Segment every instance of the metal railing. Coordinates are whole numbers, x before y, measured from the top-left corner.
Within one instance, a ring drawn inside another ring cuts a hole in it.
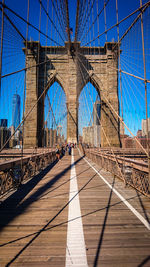
[[[41,171],[56,160],[56,155],[55,151],[51,151],[49,152],[39,153],[35,155],[33,155],[27,156],[22,158],[0,163],[0,195],[2,195],[7,192],[11,189],[15,189],[19,187],[22,182],[22,181],[27,180],[38,174]]]
[[[125,185],[129,185],[133,187],[144,194],[145,195],[150,197],[150,192],[149,188],[150,188],[149,182],[148,171],[148,162],[144,162],[143,160],[138,160],[130,158],[125,157],[120,155],[114,155],[110,153],[92,148],[84,148],[80,146],[80,150],[82,150],[83,154],[86,155],[86,156],[105,170],[110,172],[111,173],[124,181]]]

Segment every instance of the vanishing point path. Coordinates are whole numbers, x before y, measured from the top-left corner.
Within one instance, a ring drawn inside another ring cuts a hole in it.
[[[81,155],[77,149],[74,149],[71,157],[67,154],[57,163],[53,166],[50,166],[33,178],[22,185],[19,190],[13,192],[4,199],[1,199],[0,210],[0,266],[35,267],[43,267],[47,266],[56,267],[86,266],[125,267],[150,266],[150,200],[135,190],[129,187],[125,187],[122,181],[114,177],[109,173],[102,170],[96,165]]]

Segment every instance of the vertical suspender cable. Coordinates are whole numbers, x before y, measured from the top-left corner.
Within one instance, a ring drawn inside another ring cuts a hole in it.
[[[53,131],[53,122],[52,111],[50,114],[50,127]],[[52,4],[51,12],[52,20],[54,20],[54,11],[53,6]],[[52,91],[53,95],[51,94],[52,95],[51,97],[53,100],[54,96],[54,91]],[[52,25],[51,27],[51,38],[52,36]],[[53,143],[53,138],[52,141],[52,146],[54,142]],[[52,42],[51,45],[52,47]],[[53,0],[51,0],[51,1],[52,1]],[[51,63],[50,62],[50,64],[51,64]],[[51,65],[50,66],[51,68]]]
[[[105,0],[104,1],[104,13],[105,27],[105,31],[106,41],[107,43],[107,29],[106,16],[106,4]],[[99,33],[98,34],[99,36]]]
[[[27,15],[27,22],[26,35],[26,39],[25,43],[26,51],[25,49],[26,53],[26,57],[27,56],[27,50],[28,34],[28,28],[29,16],[29,12],[30,0],[28,0],[28,4]],[[23,115],[22,117],[24,122],[25,103],[25,97],[26,81],[26,70],[25,70],[24,85],[23,100]],[[22,130],[22,142],[21,155],[22,155],[21,157],[23,161],[23,156],[24,144],[24,123],[23,121]],[[21,167],[23,166],[23,162],[22,160],[21,163]],[[25,67],[26,65],[26,58],[25,59]]]
[[[40,11],[39,24],[39,41],[40,43],[40,38],[41,24],[41,7],[42,1],[40,0]]]
[[[100,32],[99,31],[99,22],[98,11],[99,9],[98,4],[98,0],[96,1],[97,13],[97,22],[98,34],[98,36]],[[100,39],[98,37],[98,46],[100,46]]]
[[[71,45],[70,31],[69,18],[69,13],[68,4],[68,0],[65,0],[65,5],[66,3],[65,7],[66,5],[66,12],[67,26],[67,30],[69,45],[69,49]]]
[[[38,63],[39,65],[40,59],[40,43],[41,27],[41,15],[42,1],[40,0],[40,7],[39,22],[39,36],[37,54],[37,65]],[[38,65],[37,68],[37,81],[36,79],[37,83],[36,85],[37,89],[37,94],[39,97],[39,74],[40,66]],[[37,146],[39,146],[39,141],[38,136],[39,138],[40,134],[38,131],[37,138]],[[42,140],[41,144],[43,148],[43,141],[44,137],[42,134]],[[42,132],[42,129],[40,129],[39,126],[37,131],[41,130]],[[45,89],[44,91],[44,94],[42,98],[44,97],[45,93]],[[42,99],[40,100],[43,101]]]
[[[47,54],[47,41],[48,27],[48,14],[49,4],[49,0],[47,0],[47,10],[46,14],[47,13],[46,28],[46,43],[45,56],[45,60],[46,62]],[[50,142],[47,142],[47,138],[49,138],[48,132],[47,131],[47,135],[45,139],[45,133],[46,135],[45,127],[44,129],[44,142],[43,140],[44,146],[48,146],[46,145]],[[44,89],[46,85],[46,74],[47,64],[45,64],[44,69]],[[49,124],[44,125],[46,124],[44,123],[45,124],[43,125],[47,127],[48,125]],[[45,93],[44,95],[44,103],[45,101]],[[44,115],[45,117],[45,113],[44,111]],[[49,112],[48,113],[49,115]]]
[[[74,40],[76,43],[78,34],[79,22],[79,0],[77,0],[77,4],[76,15],[76,23],[75,34],[75,38]]]
[[[141,25],[142,41],[142,47],[143,57],[144,71],[144,75],[145,91],[145,99],[146,115],[146,124],[147,140],[147,146],[148,160],[149,180],[149,193],[150,191],[150,161],[149,146],[149,139],[148,124],[148,110],[147,95],[147,87],[146,72],[146,68],[145,55],[145,51],[144,36],[143,22],[143,18],[142,11],[141,9]],[[140,0],[140,7],[142,7],[142,0]]]
[[[93,30],[93,38],[94,36],[94,7],[92,5],[92,20],[93,28],[92,26]],[[95,46],[95,40],[94,42],[94,48]],[[97,15],[98,17],[98,14]]]
[[[118,51],[119,67],[119,83],[120,87],[121,99],[121,115],[123,121],[123,108],[122,93],[122,85],[121,74],[121,70],[120,55],[120,46],[119,31],[118,16],[118,0],[116,0],[116,12],[117,24],[117,28],[118,44]],[[123,129],[123,136],[124,134],[124,125],[122,125]]]

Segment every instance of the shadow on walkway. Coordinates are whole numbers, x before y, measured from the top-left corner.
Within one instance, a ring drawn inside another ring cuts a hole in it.
[[[102,229],[100,236],[98,245],[94,261],[94,265],[92,266],[97,267],[98,265],[98,261],[100,254],[102,244],[105,230],[108,216],[109,210],[111,206],[111,201],[113,190],[114,185],[115,181],[115,177],[114,177],[112,185],[112,190],[111,188],[110,193],[107,206],[106,205],[106,210],[103,224]]]
[[[149,224],[150,224],[150,219],[148,213],[147,213],[145,208],[143,202],[142,203],[141,193],[135,189],[137,196],[138,196],[139,202],[143,211],[145,219],[146,219]]]
[[[69,164],[69,166],[58,174],[47,183],[45,184],[41,187],[28,198],[23,202],[19,204],[34,188],[45,176],[56,164],[57,162],[56,160],[55,162],[43,170],[42,172],[35,176],[25,184],[24,184],[15,192],[5,200],[1,203],[0,208],[1,219],[0,222],[0,231],[1,231],[3,227],[4,227],[16,217],[23,213],[27,207],[35,201],[44,193],[51,187],[71,168],[72,164]],[[80,157],[77,161],[73,163],[76,164],[84,157]]]
[[[150,266],[150,260],[150,256],[146,257],[138,266],[138,267],[142,267],[143,266],[147,263],[149,262],[149,265],[145,265],[147,266]]]

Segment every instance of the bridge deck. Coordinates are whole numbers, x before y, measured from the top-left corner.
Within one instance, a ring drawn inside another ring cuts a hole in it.
[[[102,176],[101,178],[96,172],[79,153],[75,148],[74,153],[74,166],[73,163],[73,157],[67,155],[60,160],[52,169],[48,168],[39,175],[22,185],[20,189],[7,197],[0,205],[0,266],[43,266],[79,266],[133,266],[150,266],[150,228],[148,223],[150,216],[150,200],[134,190],[128,187],[124,188],[124,184],[110,174],[98,169],[98,166],[92,164]],[[80,202],[80,207],[77,197],[79,196]],[[70,197],[69,203],[69,190],[71,190]],[[78,189],[76,183],[76,176],[77,179]],[[69,208],[69,218],[68,215],[68,206]]]

